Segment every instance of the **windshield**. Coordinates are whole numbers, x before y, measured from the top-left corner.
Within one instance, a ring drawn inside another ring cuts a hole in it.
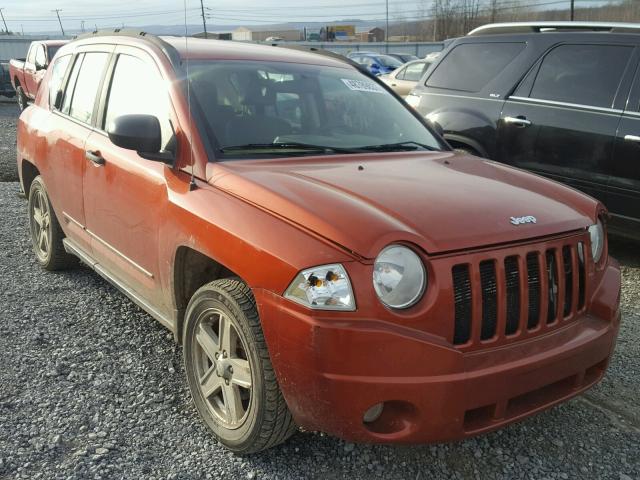
[[[401,61],[393,57],[385,55],[381,55],[383,56],[377,56],[375,60],[379,62],[382,66],[396,68],[402,65]]]
[[[396,151],[412,149],[439,150],[444,147],[404,105],[377,83],[354,69],[278,62],[216,61],[195,61],[189,64],[193,107],[202,113],[217,156],[232,157],[257,152],[263,155],[303,155],[322,150],[326,153],[358,153],[363,149],[386,151]],[[287,146],[286,153],[282,148],[266,150],[266,146],[272,145]]]
[[[401,54],[400,57],[402,61],[407,62],[415,60],[419,59],[418,58],[417,56],[408,54]]]

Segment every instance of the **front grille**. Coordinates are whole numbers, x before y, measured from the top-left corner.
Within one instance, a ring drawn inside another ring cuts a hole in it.
[[[453,343],[457,345],[472,345],[491,342],[497,338],[517,339],[553,327],[573,318],[585,308],[586,273],[584,259],[584,242],[575,240],[554,245],[545,244],[541,249],[530,248],[527,252],[520,249],[517,255],[488,254],[483,258],[454,265],[452,269],[452,277],[454,296],[454,320]]]

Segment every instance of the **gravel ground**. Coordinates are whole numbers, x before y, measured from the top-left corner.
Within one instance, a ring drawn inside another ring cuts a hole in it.
[[[590,478],[624,480],[640,478],[640,407],[637,400],[640,381],[640,258],[637,246],[614,241],[611,251],[624,262],[624,318],[617,350],[606,378],[588,394],[501,431],[459,443],[405,447],[354,445],[316,433],[298,433],[286,444],[252,457],[236,457],[217,444],[204,428],[191,401],[184,378],[181,349],[174,345],[170,333],[85,266],[66,273],[46,273],[36,265],[28,238],[25,201],[17,196],[17,182],[0,183],[0,284],[2,295],[0,318],[0,478],[129,478],[168,479],[232,478],[247,479],[342,478],[348,479],[511,478],[554,479]]]
[[[16,145],[16,121],[18,116],[19,110],[14,100],[7,99],[0,95],[0,181],[4,182],[11,181],[18,181],[18,173],[17,173],[15,149]]]

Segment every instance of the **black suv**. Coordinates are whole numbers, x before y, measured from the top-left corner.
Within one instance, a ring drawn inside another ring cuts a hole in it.
[[[457,40],[427,72],[406,100],[422,114],[442,129],[445,137],[453,147],[542,174],[575,187],[601,200],[612,213],[611,225],[617,233],[640,239],[640,24],[561,22],[540,22],[485,25]]]

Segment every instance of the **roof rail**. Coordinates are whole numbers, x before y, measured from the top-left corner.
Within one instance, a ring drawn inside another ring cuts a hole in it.
[[[122,36],[132,38],[142,38],[159,47],[168,58],[174,68],[178,68],[181,64],[181,59],[177,50],[174,46],[157,36],[146,32],[129,29],[123,29],[118,28],[114,29],[109,29],[97,30],[74,37],[74,40],[83,40],[93,38],[108,36]]]
[[[626,33],[640,33],[640,23],[602,22],[551,21],[543,21],[541,22],[520,22],[498,23],[484,25],[476,28],[468,33],[467,36],[473,36],[495,34],[536,33],[553,32],[578,32],[582,31],[589,32]]]

